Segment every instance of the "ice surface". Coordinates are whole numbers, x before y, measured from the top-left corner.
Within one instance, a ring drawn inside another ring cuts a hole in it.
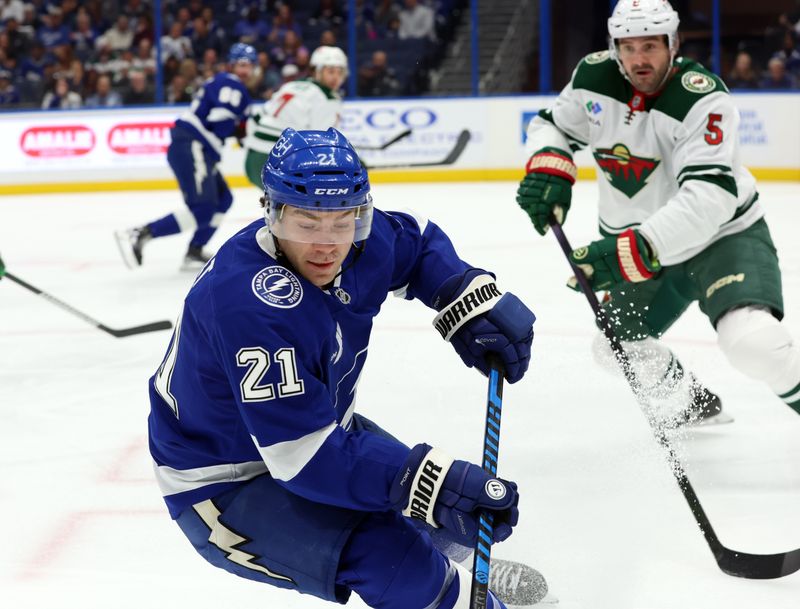
[[[553,236],[539,237],[514,202],[515,183],[494,183],[375,185],[375,205],[385,209],[411,207],[445,227],[465,260],[496,272],[501,289],[517,292],[537,314],[533,367],[522,383],[506,387],[500,460],[501,475],[520,482],[522,518],[514,537],[493,549],[496,556],[526,562],[543,572],[564,609],[792,609],[800,606],[800,574],[773,581],[746,581],[720,573],[644,419],[622,378],[609,375],[593,364],[590,347],[594,332],[591,312],[583,297],[563,287],[570,272]],[[146,446],[147,380],[160,361],[169,336],[166,332],[121,339],[112,338],[7,280],[0,282],[0,463],[0,517],[4,525],[0,578],[1,605],[13,609],[195,609],[229,607],[305,609],[326,606],[321,601],[236,578],[212,567],[196,554],[166,513],[154,481]],[[110,326],[123,327],[175,317],[192,278],[177,271],[188,239],[182,235],[149,243],[144,269],[128,272],[117,253],[111,231],[146,222],[182,205],[178,191],[6,197],[0,200],[0,251],[10,271]],[[764,387],[735,373],[716,347],[712,328],[694,305],[665,337],[687,366],[722,397],[736,423],[692,432],[678,446],[696,489],[724,545],[747,552],[770,553],[800,547],[800,419]],[[420,304],[390,299],[377,319],[369,360],[359,388],[360,409],[407,442],[428,441],[461,458],[479,460],[485,407],[486,380],[465,367],[430,325],[433,313]],[[782,260],[787,324],[800,339],[800,184],[761,184],[761,197]],[[596,186],[579,182],[565,231],[575,247],[595,237]],[[260,214],[255,190],[242,188],[212,247]],[[356,597],[348,606],[365,607]]]

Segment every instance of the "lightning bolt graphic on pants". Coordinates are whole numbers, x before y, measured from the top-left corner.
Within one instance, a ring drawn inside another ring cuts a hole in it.
[[[260,572],[270,577],[295,584],[294,580],[289,577],[273,572],[265,567],[251,562],[257,558],[253,555],[237,548],[237,546],[249,541],[228,528],[219,520],[220,512],[210,499],[192,506],[195,511],[210,529],[209,542],[227,554],[227,558],[240,566]]]

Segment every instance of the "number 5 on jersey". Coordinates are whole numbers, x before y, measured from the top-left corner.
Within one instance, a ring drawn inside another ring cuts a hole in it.
[[[711,113],[708,117],[708,121],[706,127],[707,131],[705,135],[705,141],[710,145],[718,145],[722,143],[724,137],[722,129],[716,124],[723,119],[721,114]]]
[[[241,400],[246,403],[253,402],[267,401],[275,398],[275,389],[272,383],[261,384],[263,378],[271,364],[269,352],[260,346],[240,349],[236,356],[237,366],[249,368],[240,383]],[[278,384],[277,391],[278,397],[284,398],[304,393],[304,385],[302,380],[298,378],[294,348],[282,348],[275,352],[274,359],[280,365],[282,382]]]

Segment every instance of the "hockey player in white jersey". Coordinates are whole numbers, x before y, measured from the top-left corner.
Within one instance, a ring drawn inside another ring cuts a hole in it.
[[[310,56],[310,65],[313,70],[313,78],[290,81],[283,85],[260,108],[252,109],[246,125],[246,135],[244,146],[246,150],[245,171],[248,178],[254,186],[261,188],[260,174],[269,153],[285,128],[321,130],[337,126],[342,107],[342,100],[339,91],[348,75],[348,61],[344,52],[336,46],[320,46]]]
[[[800,347],[784,326],[781,278],[778,261],[752,175],[741,165],[737,139],[739,114],[723,81],[697,63],[677,56],[679,16],[666,0],[620,0],[608,22],[610,49],[585,56],[551,108],[540,112],[528,128],[526,175],[519,187],[516,199],[542,235],[552,218],[563,224],[569,209],[576,170],[571,153],[588,146],[598,167],[600,239],[573,251],[571,260],[585,269],[594,290],[607,290],[610,297],[605,306],[634,364],[645,395],[689,404],[672,422],[696,421],[721,416],[721,400],[704,388],[658,339],[694,300],[716,329],[719,347],[737,370],[768,385],[785,403],[800,413]],[[596,352],[610,367],[616,365],[603,336],[598,336]]]

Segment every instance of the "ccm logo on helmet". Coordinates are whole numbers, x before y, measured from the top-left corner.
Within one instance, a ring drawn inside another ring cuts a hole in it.
[[[313,191],[315,195],[341,195],[348,194],[350,188],[317,188]]]

